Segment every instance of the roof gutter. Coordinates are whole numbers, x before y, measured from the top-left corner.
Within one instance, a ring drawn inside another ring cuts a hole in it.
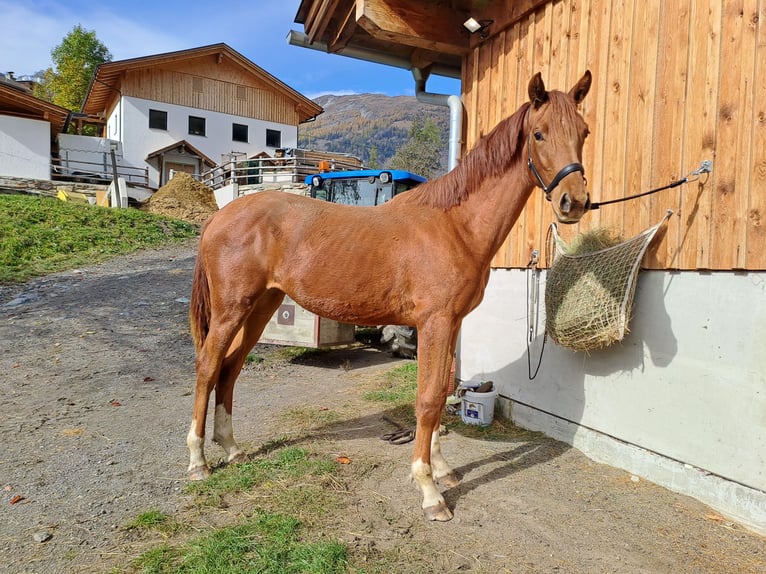
[[[460,140],[462,132],[462,117],[463,113],[462,102],[459,96],[426,92],[426,84],[428,77],[432,74],[459,79],[461,78],[460,70],[433,63],[428,69],[414,68],[409,60],[387,53],[367,49],[346,47],[342,52],[343,56],[408,70],[412,72],[416,87],[416,99],[423,103],[448,107],[450,111],[449,144],[448,155],[448,167],[450,171],[456,167],[460,148]],[[318,41],[310,42],[307,35],[297,31],[292,30],[288,33],[287,40],[289,45],[312,49],[330,54],[327,44]]]

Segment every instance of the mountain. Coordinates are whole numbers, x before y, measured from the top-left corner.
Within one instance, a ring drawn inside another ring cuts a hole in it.
[[[298,147],[305,149],[351,154],[361,159],[365,165],[369,164],[371,146],[377,147],[377,162],[380,167],[387,167],[387,163],[399,148],[409,140],[410,129],[414,118],[431,119],[439,129],[443,147],[442,168],[446,173],[449,135],[449,108],[421,103],[413,96],[387,96],[379,94],[359,94],[355,95],[324,95],[313,100],[325,110],[315,121],[300,125],[299,130]]]

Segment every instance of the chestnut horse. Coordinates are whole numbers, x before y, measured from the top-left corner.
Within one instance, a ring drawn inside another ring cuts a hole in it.
[[[462,319],[482,301],[492,259],[516,221],[535,186],[541,186],[559,222],[574,223],[590,208],[581,156],[588,127],[576,108],[590,89],[591,73],[587,72],[569,92],[547,91],[539,72],[528,85],[529,101],[480,141],[453,171],[373,208],[341,205],[277,191],[266,191],[239,198],[209,218],[201,234],[190,306],[191,331],[196,348],[196,386],[191,427],[186,440],[190,451],[189,477],[198,480],[210,475],[203,449],[209,396],[215,387],[214,440],[223,448],[230,463],[246,457],[234,439],[231,421],[234,385],[244,362],[286,294],[310,312],[341,322],[364,325],[397,324],[415,326],[418,331],[418,382],[416,408],[417,421],[411,474],[421,491],[423,512],[429,520],[447,521],[453,517],[436,485],[454,486],[459,480],[440,452],[438,429],[447,394],[450,367]]]

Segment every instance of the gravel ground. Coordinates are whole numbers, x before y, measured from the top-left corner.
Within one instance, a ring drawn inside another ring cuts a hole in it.
[[[187,455],[185,436],[190,421],[194,355],[187,324],[188,301],[196,242],[175,247],[142,252],[89,267],[0,288],[0,390],[2,397],[0,485],[3,489],[0,528],[0,571],[51,573],[120,571],[134,555],[124,524],[150,507],[174,514],[190,505],[184,490]],[[355,413],[310,437],[330,453],[343,453],[371,468],[350,485],[346,518],[330,533],[348,544],[357,557],[398,556],[398,572],[493,572],[766,573],[765,539],[725,519],[704,505],[590,460],[567,445],[521,432],[503,440],[480,440],[456,430],[444,437],[444,454],[463,476],[463,483],[444,494],[456,517],[446,524],[427,524],[420,515],[418,490],[408,481],[410,447],[385,444],[378,437],[391,429],[379,407],[359,398],[363,383],[402,361],[375,349],[360,348],[326,353],[300,363],[286,361],[261,369],[244,370],[235,393],[235,433],[251,451],[285,433],[279,416],[299,404]],[[213,444],[206,449],[210,459],[221,455]]]

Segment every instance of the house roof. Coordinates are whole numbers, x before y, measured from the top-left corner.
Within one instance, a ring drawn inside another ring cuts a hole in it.
[[[550,0],[511,0],[491,2],[471,0],[367,0],[361,2],[355,0],[301,0],[294,22],[304,25],[304,35],[300,38],[291,33],[291,43],[328,52],[409,69],[429,69],[436,74],[460,79],[463,58],[468,55],[472,47],[503,30]],[[463,23],[471,17],[487,27],[479,33],[469,34]]]
[[[225,59],[240,67],[246,72],[256,76],[260,82],[269,86],[294,102],[301,122],[310,120],[323,111],[321,107],[292,88],[267,72],[224,43],[220,43],[196,48],[136,58],[104,63],[98,66],[89,86],[82,108],[83,112],[96,115],[106,109],[109,102],[119,91],[119,85],[122,75],[128,71],[169,65],[209,56],[217,57],[221,61]]]
[[[179,150],[190,153],[190,155],[199,157],[205,165],[211,168],[215,167],[216,163],[192,145],[187,140],[181,140],[174,143],[149,153],[146,158],[147,161],[160,156],[169,151],[175,150]]]
[[[55,139],[58,134],[65,130],[70,116],[69,110],[33,96],[29,89],[11,80],[0,78],[0,115],[5,115],[50,122],[51,140]]]

